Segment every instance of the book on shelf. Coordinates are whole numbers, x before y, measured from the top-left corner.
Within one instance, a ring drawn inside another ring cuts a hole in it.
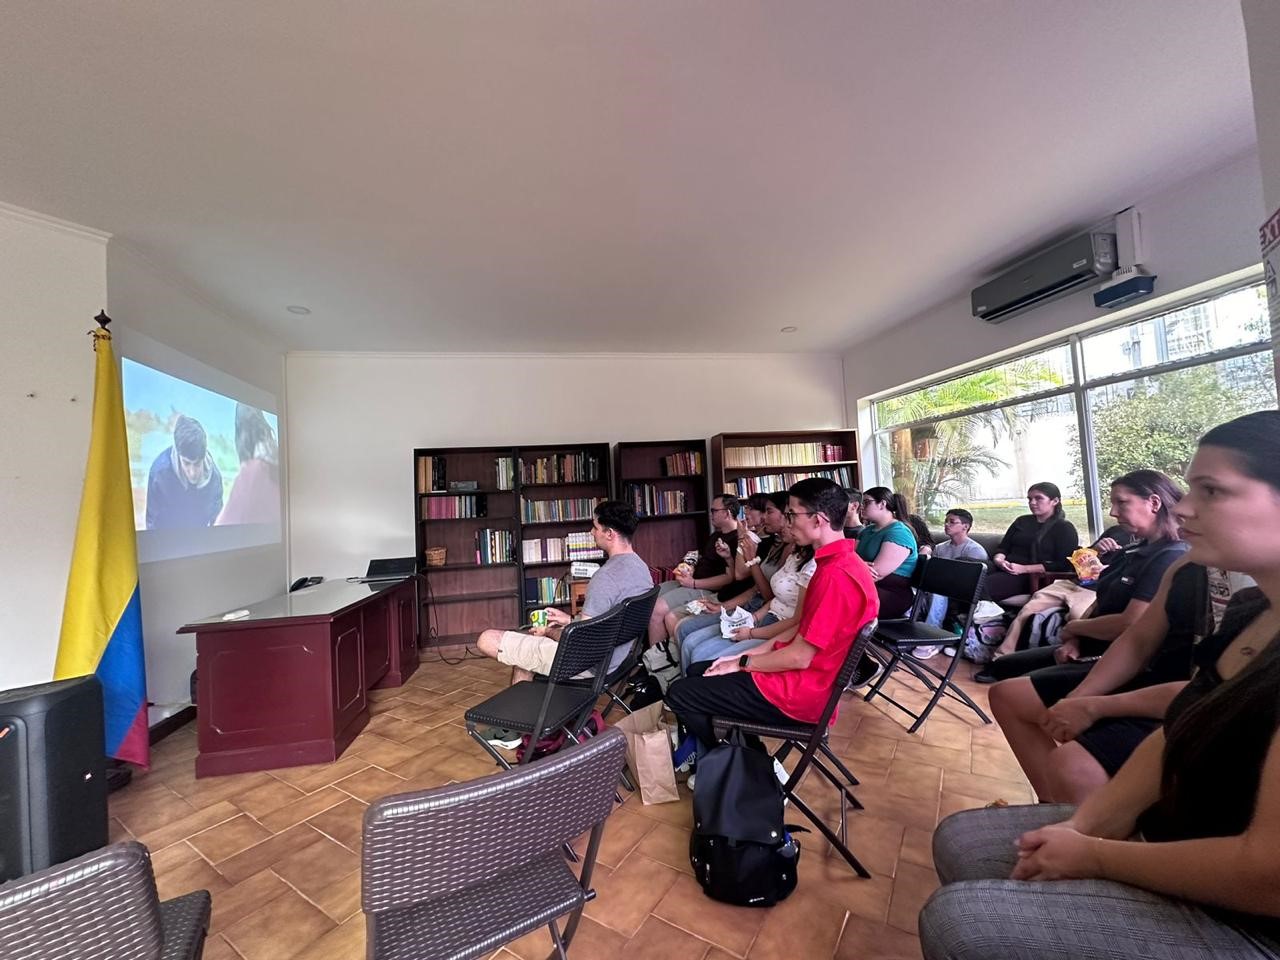
[[[849,466],[842,466],[831,469],[750,476],[727,481],[725,485],[725,492],[744,498],[756,493],[767,493],[785,491],[798,481],[813,477],[820,477],[832,480],[844,488],[851,488],[854,484],[852,470]]]
[[[844,447],[839,444],[804,442],[800,443],[778,443],[752,447],[724,447],[725,467],[785,466],[795,464],[823,463],[846,460]]]
[[[443,492],[447,490],[446,483],[446,460],[444,456],[431,456],[417,458],[417,484],[419,492]]]
[[[526,484],[565,483],[581,483],[596,482],[600,480],[600,462],[597,457],[583,452],[551,455],[528,460],[520,458],[520,467],[521,483]]]
[[[688,493],[682,490],[662,490],[650,483],[625,483],[622,499],[632,506],[638,516],[656,516],[683,513],[690,511],[691,498]]]
[[[522,539],[522,558],[524,563],[558,562],[568,562],[576,560],[598,560],[604,557],[603,551],[595,545],[594,539],[590,533],[575,533],[562,537]]]
[[[662,469],[663,475],[668,477],[691,476],[700,476],[704,471],[702,451],[686,451],[664,456],[662,460]]]
[[[565,498],[545,500],[534,500],[522,499],[522,518],[524,522],[529,523],[582,520],[592,520],[596,505],[600,502],[599,498],[586,497],[584,498]]]
[[[497,457],[495,461],[496,483],[496,488],[500,490],[512,490],[514,486],[514,464],[513,457]]]
[[[484,565],[514,562],[513,549],[513,536],[510,530],[491,528],[479,528],[475,535],[477,564]]]
[[[541,577],[539,578],[526,578],[524,594],[527,603],[547,604],[565,602],[569,600],[569,589],[567,583],[563,578],[551,577]]]
[[[487,496],[482,494],[445,497],[435,497],[424,499],[421,506],[421,517],[425,520],[441,519],[482,518],[487,516]]]

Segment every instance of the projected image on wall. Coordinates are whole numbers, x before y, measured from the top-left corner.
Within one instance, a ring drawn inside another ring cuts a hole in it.
[[[122,362],[122,381],[136,527],[140,531],[196,531],[207,528],[253,525],[269,527],[278,537],[280,518],[280,493],[278,423],[276,415],[125,358]],[[205,549],[220,549],[233,544],[211,545]]]

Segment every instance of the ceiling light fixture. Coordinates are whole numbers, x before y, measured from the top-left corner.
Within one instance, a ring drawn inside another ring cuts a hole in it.
[[[312,311],[307,307],[299,305],[287,305],[285,309],[290,313],[301,316],[310,315]]]
[[[781,328],[780,332],[785,333],[793,333],[798,331],[798,327],[793,325],[788,325]]]

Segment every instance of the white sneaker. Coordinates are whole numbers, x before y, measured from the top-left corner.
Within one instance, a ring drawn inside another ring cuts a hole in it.
[[[696,773],[691,773],[688,777],[686,781],[686,785],[690,791],[693,791],[695,787]]]
[[[774,772],[780,784],[785,785],[790,778],[790,774],[779,760],[775,758],[772,760]]]
[[[911,651],[911,655],[920,660],[926,660],[935,657],[942,649],[941,645],[918,646]]]
[[[957,650],[957,648],[953,646],[947,646],[943,648],[943,652],[946,657],[951,658],[955,657]]]

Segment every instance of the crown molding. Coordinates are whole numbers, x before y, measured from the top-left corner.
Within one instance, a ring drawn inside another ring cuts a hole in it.
[[[9,204],[0,202],[0,217],[18,222],[34,225],[84,239],[92,240],[105,245],[113,237],[110,233]]]

